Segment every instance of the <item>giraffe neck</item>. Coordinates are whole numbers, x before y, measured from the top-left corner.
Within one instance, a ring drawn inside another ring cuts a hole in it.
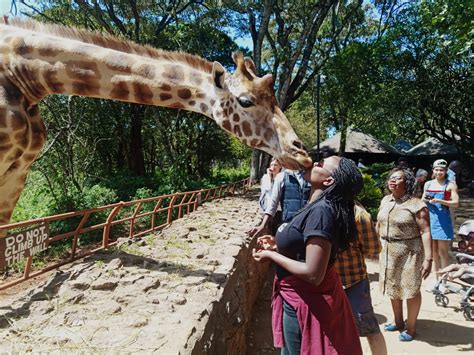
[[[46,33],[37,34],[28,30],[14,27],[15,31],[6,32],[0,28],[0,34],[11,50],[10,60],[5,63],[9,78],[33,104],[49,94],[64,94],[93,97],[188,110],[201,113],[212,118],[211,108],[215,102],[215,94],[212,82],[212,64],[199,58],[193,64],[193,57],[165,52],[159,52],[152,57],[137,53],[127,53],[104,46],[59,37]]]

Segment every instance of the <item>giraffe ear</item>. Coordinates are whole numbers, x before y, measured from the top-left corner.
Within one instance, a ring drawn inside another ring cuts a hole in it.
[[[264,86],[271,88],[272,90],[274,86],[274,82],[272,74],[267,74],[260,79],[263,87]]]
[[[232,54],[232,58],[237,67],[236,69],[236,73],[239,73],[251,81],[255,78],[255,74],[249,71],[247,65],[246,60],[243,55],[242,52],[233,52]]]
[[[212,73],[213,81],[215,86],[220,89],[224,89],[225,83],[225,71],[224,67],[218,62],[216,60],[213,64]]]
[[[256,75],[257,72],[255,64],[253,60],[249,57],[245,57],[244,59],[244,63],[247,70],[253,78],[254,78],[258,77]]]

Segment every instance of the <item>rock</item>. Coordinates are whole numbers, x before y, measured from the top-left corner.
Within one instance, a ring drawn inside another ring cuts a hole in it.
[[[90,287],[90,283],[89,282],[76,280],[69,283],[70,287],[74,289],[82,290],[86,290]]]
[[[107,269],[110,270],[117,270],[122,267],[122,262],[120,258],[113,258],[107,265]]]
[[[169,301],[173,303],[171,304],[178,305],[182,305],[186,304],[187,300],[183,295],[174,293],[176,294],[173,294],[168,297],[168,299]]]
[[[113,290],[117,287],[118,283],[118,281],[114,280],[95,280],[91,285],[91,289],[96,290],[100,290],[109,291]]]
[[[138,328],[143,327],[147,325],[149,320],[145,317],[141,316],[135,316],[129,321],[128,325],[131,327]]]
[[[129,238],[118,238],[117,241],[116,247],[118,250],[121,246],[126,245],[130,245],[134,242]]]
[[[151,289],[155,289],[159,287],[160,285],[161,284],[159,279],[157,279],[145,278],[144,280],[140,282],[140,287],[144,293],[150,290]]]

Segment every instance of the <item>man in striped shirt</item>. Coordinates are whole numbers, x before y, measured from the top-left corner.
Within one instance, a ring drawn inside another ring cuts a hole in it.
[[[355,219],[358,236],[357,241],[347,250],[341,253],[338,257],[335,264],[345,290],[350,302],[356,323],[359,332],[359,336],[367,338],[372,354],[387,354],[387,350],[385,340],[380,330],[372,305],[370,294],[370,288],[365,260],[365,257],[377,257],[381,249],[381,245],[370,214],[360,204],[356,204],[355,209]]]

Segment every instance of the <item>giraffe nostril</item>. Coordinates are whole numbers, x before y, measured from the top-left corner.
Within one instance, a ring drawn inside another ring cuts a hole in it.
[[[307,151],[307,150],[301,141],[293,141],[292,143],[294,147],[298,148],[296,149]]]

